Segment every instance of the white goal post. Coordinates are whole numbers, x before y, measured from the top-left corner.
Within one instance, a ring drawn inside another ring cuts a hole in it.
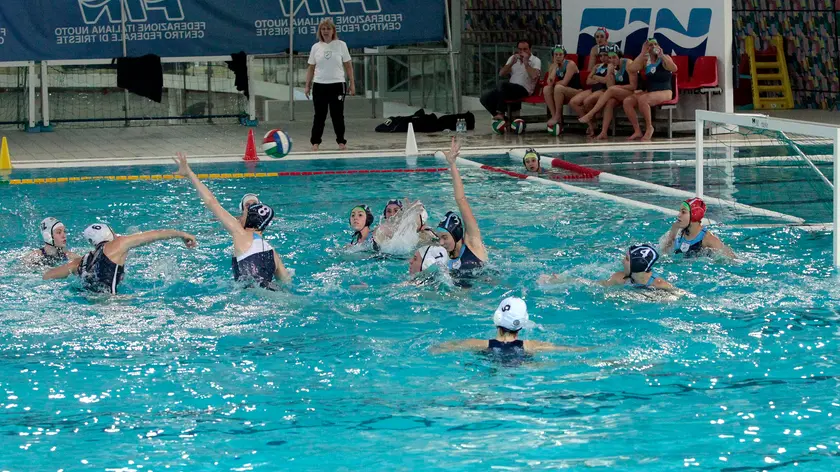
[[[834,183],[840,182],[840,127],[817,123],[776,118],[761,114],[735,114],[697,110],[695,128],[696,135],[695,190],[698,197],[703,197],[710,186],[707,170],[719,165],[728,165],[730,170],[736,166],[748,167],[751,162],[756,168],[765,167],[771,169],[776,180],[767,183],[768,186],[778,184],[779,175],[798,174],[796,178],[791,178],[790,193],[779,195],[779,199],[789,198],[805,187],[802,176],[807,175],[807,184],[823,193],[832,195],[830,227],[833,233],[833,265],[840,268],[840,186],[832,184],[814,163],[832,167],[831,177]],[[740,149],[759,149],[756,155],[761,157],[735,158],[734,154]],[[763,184],[761,173],[757,172],[751,177],[758,180],[751,184],[758,187]],[[808,146],[821,149],[817,155],[809,156],[807,150]],[[705,159],[711,153],[723,154],[723,158]],[[733,195],[746,195],[744,190],[734,190]],[[784,153],[773,153],[780,148],[784,148]],[[760,149],[771,149],[763,155]],[[794,208],[793,204],[782,209]]]

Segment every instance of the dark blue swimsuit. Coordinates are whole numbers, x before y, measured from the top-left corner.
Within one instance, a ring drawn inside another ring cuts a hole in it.
[[[686,257],[695,256],[703,249],[702,242],[706,234],[707,230],[704,226],[695,238],[689,240],[684,238],[682,231],[675,241],[674,245],[675,249],[675,254],[685,254]]]
[[[605,77],[607,73],[607,65],[602,64],[597,67],[595,71],[595,75],[599,77]],[[606,90],[608,87],[606,83],[596,83],[591,86],[591,91],[594,92]]]
[[[93,250],[84,256],[77,270],[77,274],[81,277],[83,283],[86,289],[91,291],[115,294],[117,291],[117,287],[121,282],[124,276],[124,267],[116,264],[107,257],[104,253],[104,249],[105,241]]]
[[[569,62],[568,60],[564,60],[563,66],[556,69],[556,76],[557,80],[563,80],[565,77],[567,66]],[[581,89],[580,77],[579,73],[575,73],[575,75],[569,80],[568,87],[577,89]]]
[[[234,280],[238,281],[242,280],[251,281],[266,289],[273,290],[278,289],[273,282],[276,266],[274,258],[274,250],[269,244],[265,242],[259,234],[254,233],[251,246],[247,252],[237,257],[232,258],[232,268]]]
[[[40,263],[44,265],[51,266],[57,266],[65,264],[68,260],[68,257],[64,250],[56,247],[57,254],[53,255],[48,255],[43,247],[40,250],[42,257]]]
[[[484,264],[468,247],[465,242],[462,246],[461,252],[458,258],[454,259],[450,259],[447,263],[447,267],[452,271],[465,272],[469,272],[482,268]]]
[[[648,64],[645,71],[646,75],[647,87],[648,92],[671,90],[672,73],[663,66],[661,58],[656,63]]]

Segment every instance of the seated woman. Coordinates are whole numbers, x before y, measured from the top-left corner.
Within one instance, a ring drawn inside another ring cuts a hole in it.
[[[547,124],[548,129],[552,128],[555,124],[560,123],[562,132],[562,122],[563,106],[566,101],[571,99],[577,94],[581,92],[581,85],[578,67],[574,62],[566,59],[566,49],[561,45],[556,45],[553,50],[553,60],[548,73],[548,82],[543,91],[543,96],[551,116]]]
[[[664,54],[655,39],[650,39],[644,45],[640,54],[629,66],[630,72],[640,72],[644,66],[646,77],[646,91],[639,91],[623,100],[623,107],[634,130],[634,134],[630,136],[628,140],[635,140],[640,138],[644,141],[650,141],[654,131],[651,108],[669,100],[673,99],[672,80],[672,75],[677,72],[677,67],[669,55]],[[643,135],[640,128],[636,111],[637,107],[644,118],[646,129]]]
[[[683,254],[687,257],[691,257],[706,253],[718,252],[730,258],[735,258],[734,252],[728,247],[715,235],[702,225],[702,220],[705,215],[706,209],[705,203],[700,198],[693,198],[682,202],[677,220],[663,237],[664,241],[661,245],[662,251],[666,253],[674,250],[674,254]]]
[[[590,50],[588,62],[585,66],[587,71],[593,71],[600,62],[599,56],[601,47],[608,46],[609,32],[605,27],[598,27],[594,35],[595,44]]]
[[[569,105],[579,117],[583,117],[588,111],[585,104],[590,103],[592,107],[604,92],[607,88],[608,60],[608,46],[601,46],[599,50],[600,64],[588,75],[586,83],[592,87],[588,90],[585,90],[577,94],[570,100]],[[587,131],[587,135],[590,136],[594,135],[594,128],[590,122]]]
[[[649,288],[671,290],[675,288],[665,280],[655,274],[652,269],[659,257],[658,251],[650,244],[632,245],[623,260],[625,270],[614,273],[609,279],[600,282],[601,285],[608,286],[631,284],[631,286],[639,288]]]
[[[577,352],[586,351],[586,348],[556,345],[546,342],[517,339],[520,331],[531,324],[527,310],[527,306],[524,300],[514,297],[510,297],[503,300],[495,312],[493,318],[496,329],[496,335],[494,339],[469,339],[444,343],[432,348],[432,353],[440,353],[456,351],[484,351],[497,354],[521,356],[531,352],[548,351],[558,351]]]
[[[607,76],[607,90],[600,96],[587,114],[580,118],[580,122],[589,124],[595,117],[597,113],[603,109],[603,117],[601,133],[595,138],[601,140],[607,138],[607,133],[614,116],[614,108],[622,103],[624,99],[632,95],[638,86],[638,73],[629,71],[628,69],[632,61],[621,57],[620,49],[613,45],[608,52],[609,68]]]
[[[488,254],[483,242],[477,221],[466,198],[463,183],[456,163],[460,150],[460,145],[453,136],[450,151],[444,154],[449,164],[455,199],[462,217],[451,211],[447,212],[438,226],[438,232],[439,244],[445,248],[449,254],[448,268],[463,274],[483,267],[488,259]]]

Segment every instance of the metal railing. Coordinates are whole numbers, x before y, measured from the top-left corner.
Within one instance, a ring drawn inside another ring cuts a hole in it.
[[[357,95],[362,96],[370,102],[371,118],[377,118],[378,105],[385,101],[432,109],[440,112],[455,113],[460,107],[458,91],[452,91],[451,69],[448,63],[449,52],[444,49],[413,49],[409,50],[389,50],[381,52],[361,52],[351,53]],[[251,68],[252,79],[267,83],[287,86],[291,85],[290,97],[267,97],[290,102],[290,117],[294,120],[294,103],[303,93],[308,65],[308,55],[296,54],[292,57],[287,54],[255,56]],[[456,80],[460,75],[457,67],[461,62],[456,60]]]

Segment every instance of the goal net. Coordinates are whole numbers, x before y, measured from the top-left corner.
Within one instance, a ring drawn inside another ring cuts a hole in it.
[[[696,175],[696,192],[704,197],[714,219],[735,224],[754,225],[794,225],[812,229],[834,230],[836,220],[834,185],[840,128],[823,124],[774,118],[756,114],[730,114],[698,110],[696,117],[697,134],[695,171]],[[835,265],[839,261],[835,247]]]
[[[26,65],[11,63],[0,64],[0,128],[4,129],[15,128],[23,129],[29,119],[29,67]]]

